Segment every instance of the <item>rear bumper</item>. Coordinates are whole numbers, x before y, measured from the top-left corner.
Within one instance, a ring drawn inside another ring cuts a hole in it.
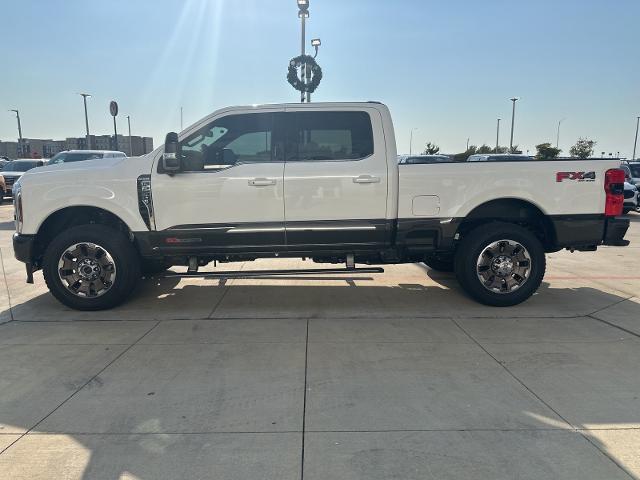
[[[24,263],[31,264],[33,260],[33,255],[35,239],[35,235],[22,235],[14,232],[13,239],[13,246],[15,258],[20,261]]]
[[[630,220],[623,217],[606,218],[605,231],[603,242],[604,245],[615,246],[627,246],[630,242],[624,239],[624,237],[630,225]]]

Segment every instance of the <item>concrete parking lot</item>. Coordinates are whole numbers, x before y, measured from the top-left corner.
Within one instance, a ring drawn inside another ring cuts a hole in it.
[[[420,265],[390,266],[383,275],[338,275],[297,278],[145,280],[126,306],[98,313],[76,312],[59,305],[48,293],[39,272],[33,285],[25,284],[24,266],[14,259],[11,244],[13,208],[7,204],[0,206],[0,324],[0,477],[10,479],[302,479],[310,480],[393,479],[640,479],[640,215],[631,215],[630,248],[602,248],[595,253],[560,252],[549,256],[547,277],[538,294],[521,306],[503,309],[480,306],[463,296],[452,275],[435,273]],[[231,265],[223,268],[248,269],[314,267],[310,262],[279,260]]]

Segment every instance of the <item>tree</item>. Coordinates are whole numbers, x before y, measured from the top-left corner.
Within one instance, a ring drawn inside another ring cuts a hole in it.
[[[483,144],[483,145],[479,147],[476,153],[481,154],[487,154],[492,153],[493,149],[492,148],[485,144]]]
[[[508,148],[506,153],[516,154],[520,154],[522,153],[519,149],[519,145],[515,145],[509,149]]]
[[[473,155],[477,153],[478,147],[473,145],[470,145],[466,151],[455,155],[453,159],[457,162],[466,162],[469,156]]]
[[[582,159],[588,158],[593,155],[595,146],[597,142],[593,140],[581,137],[576,143],[575,145],[571,147],[570,152],[571,157],[576,157]]]
[[[499,146],[496,150],[496,148],[491,149],[491,153],[504,154],[508,153],[509,152],[509,148],[507,147],[503,147]]]
[[[550,143],[543,143],[536,146],[537,152],[537,158],[541,160],[551,160],[557,158],[561,150],[552,146]]]
[[[425,149],[423,153],[425,155],[433,155],[437,154],[440,150],[440,147],[435,144],[428,142],[425,147]]]

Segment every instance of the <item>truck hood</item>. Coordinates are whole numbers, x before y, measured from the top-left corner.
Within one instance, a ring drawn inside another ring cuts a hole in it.
[[[81,176],[95,174],[99,172],[104,172],[104,175],[109,176],[109,172],[114,172],[122,167],[124,163],[134,162],[139,161],[141,157],[120,157],[118,158],[108,158],[96,159],[49,165],[35,168],[26,172],[22,176],[21,183],[24,184],[32,178],[46,176],[51,178]]]

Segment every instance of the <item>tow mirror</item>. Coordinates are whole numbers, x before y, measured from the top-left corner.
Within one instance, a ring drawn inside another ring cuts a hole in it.
[[[181,170],[181,164],[178,152],[178,134],[174,132],[169,132],[166,136],[164,152],[162,159],[163,170],[168,173],[174,173]]]

